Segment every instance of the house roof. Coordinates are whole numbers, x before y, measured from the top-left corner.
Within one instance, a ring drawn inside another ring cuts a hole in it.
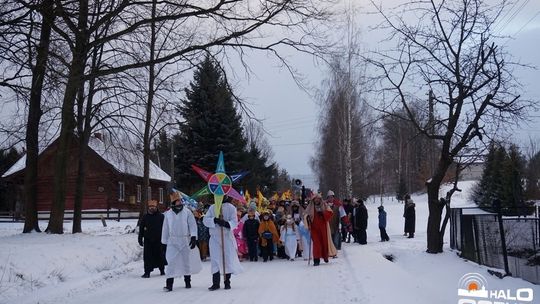
[[[90,137],[88,146],[116,170],[121,173],[142,177],[143,175],[143,154],[139,151],[135,149],[124,149],[105,144],[103,141],[95,137]],[[150,160],[150,171],[149,175],[150,179],[162,181],[170,181],[171,177],[154,163]],[[26,164],[26,153],[10,168],[1,177],[7,177],[24,169]],[[46,149],[44,148],[40,150],[40,154]]]

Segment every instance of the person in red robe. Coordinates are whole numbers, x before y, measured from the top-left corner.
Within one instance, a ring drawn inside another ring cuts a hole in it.
[[[305,223],[307,223],[311,234],[314,262],[314,266],[319,266],[321,257],[328,264],[329,252],[329,240],[330,242],[328,224],[333,214],[332,210],[323,201],[320,195],[316,195],[308,205],[304,213]]]

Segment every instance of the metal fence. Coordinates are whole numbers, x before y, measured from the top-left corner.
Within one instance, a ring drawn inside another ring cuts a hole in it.
[[[478,208],[452,208],[450,216],[450,248],[460,251],[462,257],[468,260],[491,267],[505,269],[510,275],[524,279],[535,284],[540,284],[540,220],[538,216],[538,208],[533,216],[523,217],[502,217],[495,213],[486,212]],[[504,233],[501,233],[501,222]]]

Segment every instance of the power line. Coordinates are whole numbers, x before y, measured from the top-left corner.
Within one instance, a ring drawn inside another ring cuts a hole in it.
[[[530,1],[531,0],[524,0],[524,1],[520,7],[509,17],[505,23],[501,28],[499,31],[499,34],[501,34],[504,30],[523,9]],[[519,2],[520,1],[516,2],[519,3]]]
[[[540,10],[534,15],[513,35],[514,37],[518,35],[526,26],[530,23],[539,15],[540,15]]]

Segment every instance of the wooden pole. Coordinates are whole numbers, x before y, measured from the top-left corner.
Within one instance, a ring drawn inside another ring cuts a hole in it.
[[[221,245],[222,256],[223,272],[224,282],[226,278],[226,272],[225,259],[225,255],[224,232],[224,228],[225,227],[221,226]],[[221,211],[219,217],[221,219],[223,219],[223,216]]]

